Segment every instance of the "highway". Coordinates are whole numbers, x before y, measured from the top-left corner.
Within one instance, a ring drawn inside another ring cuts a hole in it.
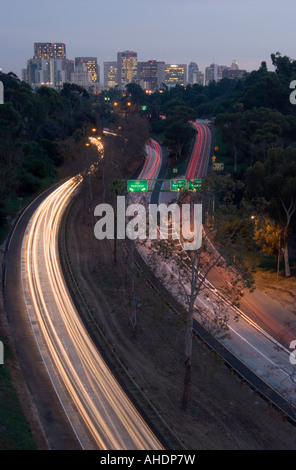
[[[162,158],[161,150],[159,145],[154,139],[149,139],[145,147],[146,151],[146,158],[142,169],[137,179],[156,179],[160,170]],[[151,183],[150,186],[151,189]]]
[[[26,227],[21,250],[20,276],[26,312],[20,307],[18,315],[27,315],[41,357],[52,386],[74,435],[82,449],[121,450],[161,450],[163,447],[121,388],[94,345],[80,318],[79,314],[70,296],[62,273],[58,250],[58,238],[60,222],[66,208],[78,189],[81,181],[80,176],[65,181],[41,200],[28,220],[24,219]],[[276,341],[249,321],[241,321],[229,323],[231,335],[223,344],[230,351],[245,362],[254,372],[282,394],[290,403],[295,401],[295,392],[294,369],[290,363],[287,349],[278,347]],[[196,139],[197,152],[193,154],[186,177],[191,178],[198,178],[204,175],[208,164],[210,141],[207,127],[199,123],[200,137]],[[162,153],[159,145],[151,139],[146,146],[147,158],[138,177],[142,179],[157,179],[162,163]],[[196,302],[212,316],[214,303],[217,299],[217,288],[208,283]],[[173,260],[166,265],[168,279],[164,282],[174,295],[178,295],[172,276],[176,276],[176,267]],[[150,193],[136,193],[130,196],[133,202],[148,202]],[[7,278],[12,286],[15,273],[8,273]],[[36,360],[37,371],[32,371],[37,377],[41,366]],[[10,287],[10,297],[14,288]],[[205,156],[200,160],[201,153]]]
[[[197,179],[201,178],[207,174],[208,170],[209,161],[211,148],[211,132],[209,127],[202,119],[197,121],[190,121],[190,123],[195,129],[197,133],[194,145],[189,163],[187,168],[185,177],[188,179]]]
[[[246,292],[242,300],[240,309],[235,309],[229,305],[227,307],[228,300],[221,295],[219,289],[225,282],[225,273],[220,269],[214,267],[196,300],[196,309],[203,312],[203,321],[196,313],[195,318],[195,329],[200,330],[199,325],[203,324],[205,318],[209,329],[220,299],[225,301],[226,308],[225,313],[229,316],[228,327],[229,334],[225,339],[219,338],[214,347],[218,352],[223,349],[224,355],[230,358],[230,363],[235,363],[239,371],[246,376],[251,378],[253,385],[265,391],[266,396],[273,397],[273,401],[296,422],[296,397],[295,393],[296,375],[295,366],[291,364],[288,346],[291,340],[296,338],[295,329],[295,321],[287,311],[277,302],[258,290],[252,293]],[[208,167],[211,147],[211,135],[207,125],[202,122],[196,122],[194,126],[198,132],[190,161],[186,173],[186,178],[200,178],[206,175]],[[186,308],[186,303],[182,294],[178,274],[178,266],[173,258],[170,262],[159,259],[156,264],[157,268],[156,274],[172,295]],[[142,257],[149,265],[149,243],[144,247],[138,247]],[[162,199],[168,201],[167,193],[163,193]],[[190,290],[189,284],[184,286],[188,294]],[[235,312],[239,317],[239,321],[236,320]]]
[[[82,322],[68,291],[62,273],[58,251],[58,237],[60,221],[67,206],[80,183],[80,178],[72,178],[62,184],[40,204],[29,221],[23,242],[21,260],[21,279],[27,311],[38,347],[52,384],[82,449],[121,450],[144,450],[163,449],[161,445],[112,375],[90,338]]]

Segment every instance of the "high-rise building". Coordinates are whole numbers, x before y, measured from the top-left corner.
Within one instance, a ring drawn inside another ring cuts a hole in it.
[[[95,83],[99,82],[99,66],[97,62],[97,58],[95,57],[76,57],[75,60],[75,68],[77,72],[82,72],[83,66],[83,64],[85,64],[87,71],[90,72],[91,76],[91,81]]]
[[[27,66],[27,80],[30,85],[34,88],[44,85],[58,89],[62,88],[63,84],[66,80],[66,71],[64,67],[64,63],[62,59],[58,59],[54,58],[46,59],[47,58],[41,59],[40,58],[34,59],[28,59]]]
[[[188,83],[193,84],[193,73],[199,71],[198,65],[194,62],[190,62],[190,63],[188,67]]]
[[[138,83],[144,90],[153,92],[156,91],[161,83],[161,80],[164,81],[163,73],[161,73],[163,69],[165,62],[163,61],[160,62],[155,60],[149,60],[145,62],[138,62]]]
[[[218,65],[217,70],[217,81],[221,80],[223,77],[223,72],[225,69],[226,71],[228,67],[225,65]]]
[[[22,71],[22,81],[27,82],[28,82],[28,72],[27,68],[23,68]],[[1,68],[0,71],[1,73]]]
[[[247,72],[245,71],[247,70],[227,68],[229,69],[223,70],[223,78],[234,79],[238,80],[243,78]]]
[[[218,65],[213,63],[211,65],[205,68],[205,84],[206,86],[210,84],[209,83],[213,81],[217,82],[218,74]]]
[[[177,85],[185,86],[187,83],[187,65],[185,64],[165,64],[164,77],[164,83],[169,87],[171,87]]]
[[[63,59],[64,66],[66,74],[66,82],[71,82],[72,73],[74,73],[75,63],[73,59]]]
[[[62,59],[51,58],[49,59],[44,59],[41,61],[42,65],[40,78],[40,82],[48,85],[56,89],[61,89],[63,85],[66,81],[66,73]]]
[[[108,62],[104,62],[104,88],[107,89],[112,88],[118,86],[118,66],[116,61],[112,61]]]
[[[137,52],[129,51],[124,51],[122,52],[118,52],[117,55],[118,77],[118,83],[120,88],[123,89],[127,83],[137,82]]]
[[[235,60],[233,60],[231,65],[230,67],[226,67],[223,71],[222,77],[224,78],[233,79],[242,79],[247,72],[245,71],[247,70],[241,70],[237,61]]]
[[[65,59],[66,57],[66,44],[64,43],[55,43],[51,42],[47,43],[41,43],[37,42],[35,43],[34,44],[34,59],[41,59],[58,58]]]
[[[194,70],[192,73],[192,83],[193,85],[196,84],[203,86],[204,86],[204,75],[201,71],[197,70]]]
[[[91,71],[88,70],[86,63],[83,62],[77,66],[74,67],[74,70],[71,75],[71,83],[78,85],[87,89],[90,88],[93,82],[92,79],[92,75]]]
[[[234,59],[231,66],[231,69],[235,70],[239,70],[239,65],[237,61],[237,60]]]
[[[66,43],[42,42],[34,42],[34,54],[33,58],[27,61],[27,71],[24,75],[28,83],[34,88],[44,84],[58,89],[62,87],[63,83],[69,79],[68,66],[68,61],[66,58]]]
[[[27,79],[27,81],[33,88],[39,81],[39,75],[38,75],[41,65],[41,59],[29,59],[27,62],[27,71],[26,75]]]

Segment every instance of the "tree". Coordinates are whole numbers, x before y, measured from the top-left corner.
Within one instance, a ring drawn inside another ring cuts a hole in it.
[[[195,132],[192,127],[189,123],[185,123],[172,119],[170,119],[166,124],[164,136],[164,145],[168,147],[170,152],[174,157],[176,161],[180,160],[182,155],[184,155],[186,148],[188,151],[188,145],[192,140],[195,134]]]
[[[268,218],[261,219],[254,216],[253,217],[255,223],[254,228],[254,239],[257,244],[262,248],[263,253],[269,256],[273,256],[277,255],[280,247],[280,243],[281,233],[282,229],[280,225]]]
[[[291,275],[289,263],[289,250],[288,246],[292,222],[296,212],[296,149],[288,146],[286,149],[278,148],[271,149],[267,151],[267,160],[263,163],[257,162],[248,169],[246,177],[247,188],[246,193],[247,198],[250,200],[262,197],[266,202],[266,216],[273,220],[276,226],[278,223],[281,227],[280,240],[280,246],[284,257],[286,278]]]
[[[151,268],[184,307],[184,313],[183,322],[185,330],[185,367],[182,406],[185,411],[189,411],[191,403],[192,346],[193,330],[193,322],[194,318],[213,333],[221,338],[227,333],[230,312],[228,309],[229,305],[235,307],[239,306],[239,302],[243,294],[243,290],[253,288],[253,280],[248,271],[233,269],[229,269],[229,264],[223,257],[229,245],[231,245],[239,234],[238,227],[235,228],[225,241],[219,253],[208,241],[207,234],[203,235],[202,246],[198,249],[187,252],[180,248],[180,240],[150,240],[142,243],[148,246],[148,250],[144,250],[142,254],[145,256]],[[221,269],[226,283],[220,287],[220,296],[216,301],[212,301],[210,310],[201,306],[197,301],[198,298],[204,290],[208,276],[213,269]],[[172,231],[176,228],[171,224]],[[191,205],[194,200],[191,196]]]

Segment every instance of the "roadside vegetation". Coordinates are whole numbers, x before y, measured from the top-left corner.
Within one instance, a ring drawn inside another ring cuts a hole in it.
[[[188,121],[197,118],[207,119],[211,122],[215,137],[215,161],[224,164],[224,170],[218,173],[210,165],[208,177],[204,180],[204,204],[217,241],[230,231],[238,221],[244,219],[241,229],[245,236],[244,246],[237,249],[237,253],[232,253],[232,257],[236,256],[238,261],[244,258],[250,261],[250,267],[264,268],[272,263],[275,277],[288,278],[296,274],[295,232],[296,223],[296,106],[291,103],[289,98],[291,93],[290,84],[296,78],[296,61],[279,53],[271,54],[274,71],[269,71],[264,61],[259,69],[248,74],[241,80],[223,79],[217,83],[213,82],[206,87],[198,85],[179,86],[169,89],[164,86],[157,92],[147,96],[136,84],[129,85],[124,100],[129,100],[131,112],[136,112],[145,116],[149,120],[150,132],[160,140],[163,145],[167,147],[169,156],[169,177],[173,176],[172,168],[182,169],[186,164],[194,137],[194,133]],[[109,105],[112,115],[116,116],[116,109]]]
[[[37,450],[37,445],[33,436],[29,421],[25,415],[19,399],[18,394],[13,384],[11,377],[11,369],[14,369],[12,356],[7,343],[1,334],[0,339],[4,344],[5,356],[5,364],[0,366],[0,402],[2,405],[0,408],[0,450]]]
[[[0,75],[5,90],[4,103],[0,108],[0,243],[5,240],[14,217],[33,197],[63,177],[76,174],[97,158],[96,149],[85,150],[88,137],[94,132],[104,138],[104,151],[109,157],[102,160],[98,173],[93,176],[103,189],[97,202],[113,201],[118,189],[112,183],[134,173],[143,160],[143,144],[150,135],[158,139],[168,150],[169,162],[167,177],[173,177],[172,169],[177,168],[180,175],[186,166],[195,134],[188,121],[198,118],[208,119],[214,132],[216,162],[224,163],[224,170],[216,173],[211,166],[201,192],[206,226],[218,247],[235,230],[239,231],[238,243],[230,246],[227,256],[235,264],[244,265],[254,273],[256,284],[261,285],[266,273],[266,283],[276,286],[279,279],[287,281],[281,288],[295,289],[296,259],[296,107],[289,102],[289,83],[296,78],[296,61],[277,53],[271,55],[274,71],[269,71],[264,61],[258,70],[250,73],[240,80],[224,79],[217,83],[213,82],[206,87],[198,85],[179,86],[169,89],[164,85],[155,93],[148,95],[137,84],[129,84],[124,92],[114,88],[92,96],[82,88],[71,84],[65,84],[61,92],[42,86],[35,92],[12,73]],[[0,402],[9,404],[0,413],[0,448],[35,448],[26,421],[21,418],[21,411],[11,384],[9,369],[6,365],[0,368]],[[94,197],[87,178],[83,190],[83,198]],[[105,127],[118,134],[115,139],[102,134]],[[89,217],[93,217],[92,208],[85,202]],[[10,426],[16,422],[15,431],[10,432]]]

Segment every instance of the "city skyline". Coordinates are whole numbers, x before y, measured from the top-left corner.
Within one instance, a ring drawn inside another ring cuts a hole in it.
[[[78,56],[96,56],[102,71],[103,62],[115,60],[118,51],[132,50],[138,53],[138,61],[163,60],[167,63],[185,63],[196,62],[202,71],[212,63],[230,66],[233,60],[237,60],[241,68],[249,71],[258,69],[262,61],[266,61],[269,69],[273,70],[269,55],[278,51],[293,58],[294,47],[293,21],[295,6],[291,0],[284,0],[280,4],[273,0],[250,1],[245,4],[232,0],[185,0],[181,3],[174,0],[151,1],[148,7],[135,0],[128,0],[123,4],[116,0],[110,0],[107,4],[100,1],[88,0],[82,4],[76,0],[59,2],[54,0],[50,3],[34,0],[29,0],[25,3],[16,0],[12,0],[1,10],[2,24],[0,35],[0,66],[4,73],[15,72],[21,79],[21,71],[26,65],[26,61],[33,56],[33,42],[65,42],[67,46],[67,57],[71,59]]]
[[[68,59],[66,53],[66,43],[34,43],[34,56],[27,61],[27,67],[22,70],[22,80],[28,83],[35,89],[44,84],[59,89],[67,82],[73,83],[95,91],[102,87],[106,89],[117,86],[122,90],[126,84],[134,82],[139,84],[147,93],[155,91],[163,84],[169,86],[193,84],[207,85],[213,80],[217,82],[223,78],[242,78],[246,71],[239,68],[238,62],[234,59],[231,66],[214,64],[207,67],[203,73],[194,61],[189,64],[168,64],[164,61],[151,60],[147,61],[138,61],[137,52],[131,51],[125,51],[117,52],[117,61],[103,62],[103,80],[100,80],[100,68],[96,57],[75,57],[75,59]]]

